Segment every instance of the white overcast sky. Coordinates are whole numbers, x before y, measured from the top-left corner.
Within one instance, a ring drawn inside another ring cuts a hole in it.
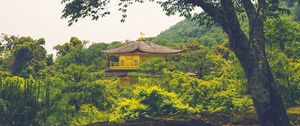
[[[69,27],[66,19],[61,19],[61,12],[64,6],[60,4],[61,0],[0,0],[0,33],[3,33],[11,35],[30,36],[36,39],[42,37],[46,39],[46,48],[49,53],[53,53],[52,47],[58,44],[62,44],[70,40],[70,37],[75,36],[83,40],[88,40],[92,42],[105,42],[129,40],[134,40],[138,38],[141,31],[145,33],[147,37],[156,36],[162,31],[182,20],[184,18],[177,16],[166,16],[160,7],[160,6],[154,3],[140,4],[135,4],[128,9],[128,16],[125,23],[120,22],[121,17],[120,12],[112,11],[112,14],[97,21],[93,21],[86,19],[82,20]],[[114,10],[117,10],[117,4],[113,5]]]

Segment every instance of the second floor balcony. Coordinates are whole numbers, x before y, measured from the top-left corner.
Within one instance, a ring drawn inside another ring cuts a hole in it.
[[[109,69],[114,70],[137,70],[139,65],[138,63],[133,64],[135,63],[126,63],[114,62],[110,62],[109,67]]]

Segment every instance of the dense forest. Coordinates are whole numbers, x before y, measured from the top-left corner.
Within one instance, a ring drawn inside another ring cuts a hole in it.
[[[44,46],[46,42],[42,37],[40,39],[3,34],[1,40],[0,74],[1,78],[0,85],[0,125],[80,125],[112,123],[124,123],[136,120],[146,120],[158,118],[170,120],[196,114],[211,114],[215,116],[221,116],[217,119],[200,118],[200,120],[210,125],[235,124],[258,124],[255,115],[255,109],[253,105],[243,70],[228,43],[228,38],[220,27],[215,25],[208,27],[204,26],[194,27],[198,23],[187,19],[178,23],[157,36],[145,39],[153,42],[186,51],[184,53],[158,58],[150,59],[140,66],[138,71],[129,73],[130,83],[124,83],[122,78],[105,76],[105,71],[109,62],[113,57],[105,55],[103,51],[121,46],[129,42],[93,43],[87,47],[88,41],[73,37],[67,43],[53,47],[57,52],[55,60],[52,54],[47,54]],[[293,125],[300,125],[300,109],[296,106],[300,106],[300,23],[291,15],[281,15],[280,20],[271,18],[265,20],[266,50],[267,57],[280,93],[290,116]],[[246,22],[242,22],[243,29],[247,29]],[[188,75],[193,72],[195,76]]]
[[[177,23],[177,24],[162,32],[157,36],[151,39],[159,44],[163,45],[174,46],[179,45],[179,43],[190,41],[197,41],[201,44],[205,46],[210,47],[217,44],[221,44],[225,42],[227,38],[225,34],[220,27],[212,27],[200,26],[196,21],[192,21],[184,20],[182,21]]]

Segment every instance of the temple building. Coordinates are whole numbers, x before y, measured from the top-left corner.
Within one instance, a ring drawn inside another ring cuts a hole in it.
[[[144,40],[138,40],[129,43],[123,46],[116,48],[104,51],[107,55],[117,56],[117,61],[110,61],[109,66],[109,71],[131,70],[132,71],[137,70],[139,65],[146,61],[148,59],[154,57],[162,57],[166,55],[179,53],[183,51],[169,48],[167,47],[152,43],[148,41]]]

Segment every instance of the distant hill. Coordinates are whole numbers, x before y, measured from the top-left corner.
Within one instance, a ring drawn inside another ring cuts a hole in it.
[[[225,34],[220,27],[214,26],[213,26],[209,28],[205,26],[199,26],[196,21],[191,21],[186,19],[186,20],[181,21],[176,24],[168,29],[160,33],[157,37],[151,38],[150,37],[151,41],[155,42],[162,45],[174,46],[178,45],[178,43],[186,42],[187,41],[196,40],[200,42],[202,44],[206,46],[210,46],[221,43],[222,43],[228,40]]]

